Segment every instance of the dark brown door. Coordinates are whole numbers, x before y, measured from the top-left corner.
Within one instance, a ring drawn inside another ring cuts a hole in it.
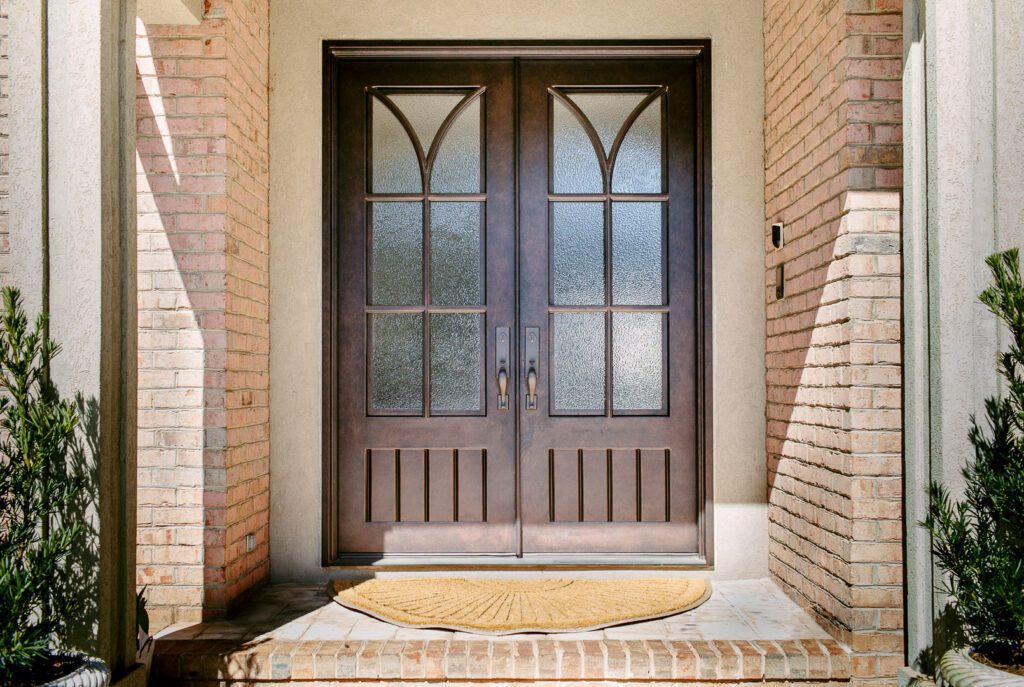
[[[700,125],[704,105],[699,60],[683,57],[605,58],[511,56],[512,49],[481,59],[346,59],[327,62],[325,201],[325,562],[418,561],[433,563],[461,560],[549,563],[706,562],[706,396],[707,255],[703,241],[706,143]]]
[[[671,60],[524,61],[521,71],[520,225],[521,329],[528,338],[538,333],[536,407],[522,414],[523,548],[526,553],[680,553],[697,551],[698,489],[696,451],[697,357],[696,127],[697,115],[694,68]]]
[[[515,491],[515,412],[497,409],[496,331],[514,322],[515,292],[513,109],[513,64],[508,61],[367,61],[350,61],[337,73],[338,161],[336,268],[336,350],[338,551],[359,554],[514,554],[517,546]]]

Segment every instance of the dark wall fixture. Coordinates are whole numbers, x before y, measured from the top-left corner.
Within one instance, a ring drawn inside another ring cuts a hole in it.
[[[782,222],[771,224],[771,235],[772,245],[775,250],[781,250],[784,244],[784,226]],[[775,289],[776,299],[781,299],[785,297],[785,272],[784,263],[780,263],[776,269],[776,287]]]

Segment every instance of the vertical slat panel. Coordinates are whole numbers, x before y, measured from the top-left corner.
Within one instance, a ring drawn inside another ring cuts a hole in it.
[[[399,469],[399,508],[400,520],[404,522],[421,522],[425,520],[425,498],[424,451],[415,449],[404,449],[400,452]]]
[[[637,469],[638,461],[637,450],[615,449],[612,453],[612,519],[617,522],[634,522],[638,520],[637,481]]]
[[[668,450],[641,450],[640,472],[641,496],[641,513],[643,521],[654,522],[668,521],[667,486],[669,479]]]
[[[608,490],[609,486],[608,461],[607,452],[602,450],[584,450],[582,452],[582,474],[583,520],[589,522],[606,522],[610,520]]]
[[[580,515],[579,471],[579,452],[572,450],[554,450],[549,452],[549,460],[551,499],[551,520],[561,522],[578,522]]]
[[[459,449],[457,453],[458,470],[457,474],[458,488],[457,520],[461,522],[480,522],[486,519],[485,483],[486,467],[485,453],[477,449]]]
[[[369,520],[377,522],[393,522],[397,519],[396,498],[396,454],[395,450],[379,449],[373,449],[368,452],[369,467],[368,474],[368,494],[369,506],[368,510]]]
[[[429,511],[429,520],[433,522],[451,522],[455,520],[455,468],[453,451],[449,449],[430,449],[428,463],[429,481],[428,485]]]

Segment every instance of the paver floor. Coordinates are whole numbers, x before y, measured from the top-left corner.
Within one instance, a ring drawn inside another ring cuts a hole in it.
[[[161,638],[172,640],[198,639],[269,640],[283,641],[477,639],[481,636],[457,632],[401,628],[340,606],[327,597],[326,585],[281,584],[268,587],[230,619],[194,625],[175,625],[160,633]],[[558,634],[556,638],[566,640],[603,639],[747,640],[824,639],[830,637],[810,616],[792,601],[769,579],[714,582],[712,598],[697,608],[669,618],[641,622],[589,632]],[[517,638],[513,635],[502,637],[507,641]]]

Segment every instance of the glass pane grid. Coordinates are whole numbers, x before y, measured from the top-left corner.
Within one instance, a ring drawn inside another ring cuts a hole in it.
[[[664,132],[666,102],[663,88],[575,89],[567,87],[551,95],[552,125],[549,232],[549,316],[551,357],[551,415],[657,415],[667,413],[667,209]]]
[[[367,413],[378,416],[484,415],[485,285],[483,138],[484,112],[483,89],[371,89],[367,187]]]
[[[551,415],[604,415],[606,411],[606,314],[602,312],[554,312],[549,318],[551,358]]]
[[[482,203],[470,202],[428,202],[430,218],[429,224],[430,268],[429,301],[432,305],[453,306],[470,306],[484,303],[484,209]]]
[[[423,409],[423,331],[424,319],[422,313],[372,313],[368,315],[368,329],[370,334],[369,375],[370,414],[409,415],[420,415]]]
[[[367,205],[367,228],[369,257],[368,284],[368,303],[372,305],[412,305],[423,303],[423,205],[417,202],[372,202]]]
[[[479,314],[430,313],[430,407],[433,415],[468,415],[481,414],[484,408],[483,385],[484,316]]]
[[[665,409],[665,323],[667,315],[656,313],[635,313],[612,313],[612,405],[614,414],[661,414]]]

